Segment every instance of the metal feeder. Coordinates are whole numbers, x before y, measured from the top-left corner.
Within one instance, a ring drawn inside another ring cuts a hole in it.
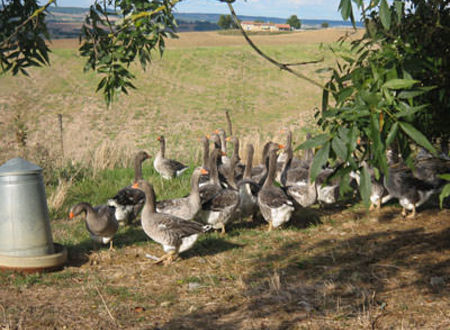
[[[60,268],[67,260],[67,250],[64,246],[54,243],[52,237],[45,191],[42,176],[43,169],[19,157],[9,160],[0,167],[0,269],[9,269],[30,272],[46,271]]]

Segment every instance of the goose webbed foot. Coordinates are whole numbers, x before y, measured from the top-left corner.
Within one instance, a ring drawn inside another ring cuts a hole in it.
[[[154,261],[153,264],[161,264],[161,263],[166,266],[170,264],[174,261],[175,261],[178,256],[176,252],[175,251],[171,251],[165,254],[157,260]]]
[[[403,219],[406,218],[407,214],[406,208],[402,208],[402,210],[401,214]]]
[[[416,216],[416,207],[417,206],[413,205],[412,213],[407,216],[407,218],[412,219],[414,219]]]

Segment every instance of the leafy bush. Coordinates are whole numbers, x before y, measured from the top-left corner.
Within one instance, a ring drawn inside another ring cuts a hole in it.
[[[450,71],[448,58],[449,46],[444,40],[450,40],[450,10],[444,1],[433,1],[411,0],[409,9],[405,10],[405,1],[394,1],[390,8],[385,0],[372,1],[369,7],[365,9],[363,1],[354,1],[363,12],[366,28],[366,32],[362,39],[352,42],[350,54],[338,54],[340,58],[336,68],[330,68],[332,75],[324,90],[322,110],[316,114],[317,123],[322,129],[324,133],[303,144],[299,148],[320,147],[313,162],[312,176],[314,179],[320,169],[330,158],[340,163],[335,175],[347,178],[352,170],[360,170],[362,174],[360,193],[367,204],[370,190],[370,183],[368,171],[359,164],[366,159],[376,170],[386,174],[388,169],[386,154],[388,148],[397,149],[407,163],[412,164],[413,145],[419,145],[433,153],[437,152],[433,144],[439,141],[446,145],[450,134],[448,130],[450,98]],[[341,0],[340,7],[343,18],[354,20],[351,0]]]

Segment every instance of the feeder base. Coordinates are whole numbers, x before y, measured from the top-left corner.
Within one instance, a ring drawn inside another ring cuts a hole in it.
[[[45,272],[51,271],[59,269],[66,263],[68,256],[67,248],[60,244],[54,242],[54,247],[55,253],[41,256],[29,256],[25,257],[15,256],[8,256],[0,255],[0,270],[9,270],[22,272],[26,273]]]

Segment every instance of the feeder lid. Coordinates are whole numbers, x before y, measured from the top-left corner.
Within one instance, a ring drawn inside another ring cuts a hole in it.
[[[6,162],[1,166],[0,167],[0,176],[16,175],[25,174],[36,173],[40,173],[42,170],[42,168],[19,157],[18,157],[11,159]]]

